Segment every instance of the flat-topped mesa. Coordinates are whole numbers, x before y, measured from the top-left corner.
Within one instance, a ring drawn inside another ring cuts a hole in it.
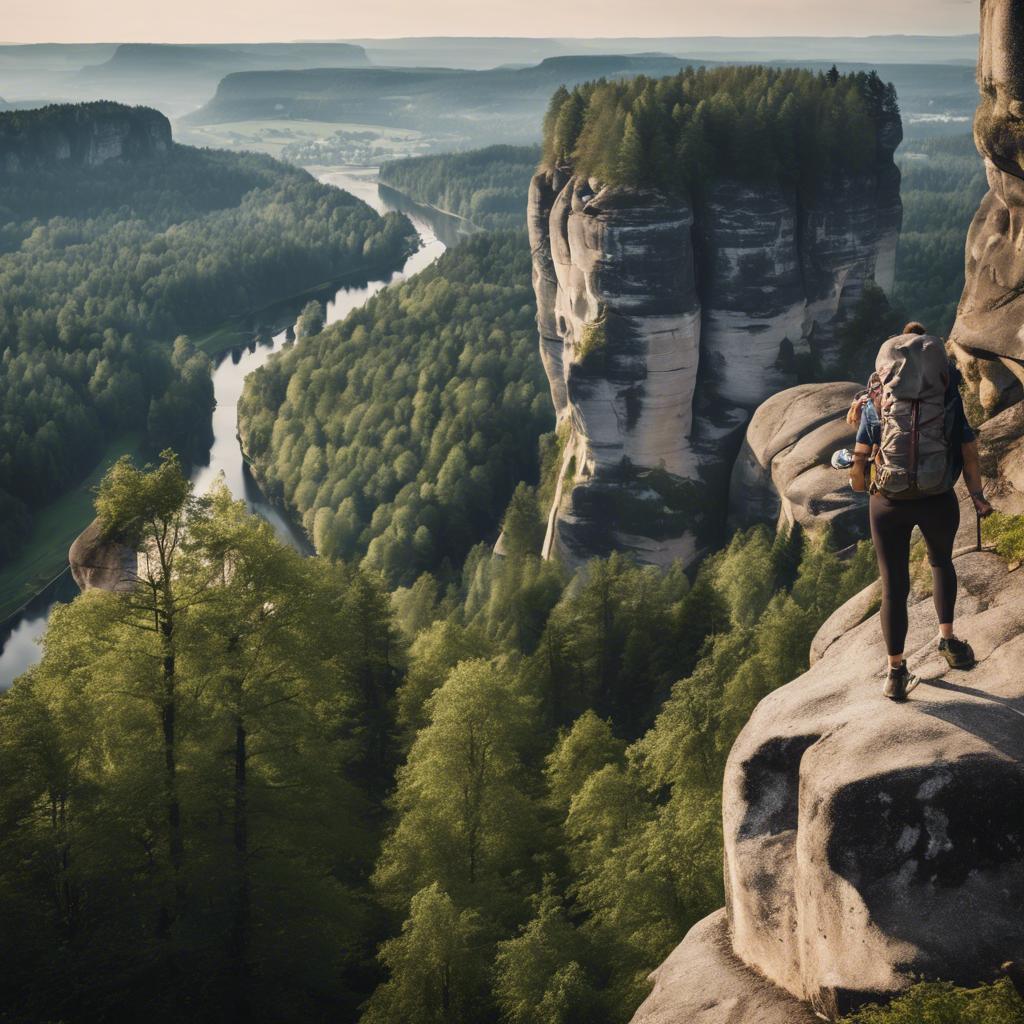
[[[15,173],[47,168],[56,163],[71,163],[83,166],[96,166],[111,160],[139,160],[163,157],[171,151],[172,143],[170,123],[162,113],[146,107],[132,107],[106,101],[78,104],[56,104],[37,110],[0,112],[0,172]]]
[[[541,351],[565,447],[543,552],[573,565],[618,549],[652,564],[692,563],[722,536],[730,475],[749,417],[764,399],[798,382],[798,366],[811,363],[826,375],[840,363],[840,328],[858,305],[869,281],[890,290],[902,211],[893,152],[902,135],[898,114],[889,108],[875,117],[870,157],[855,169],[834,166],[815,180],[751,181],[722,171],[696,189],[609,184],[562,161],[537,173],[531,184],[528,212]]]
[[[1024,247],[1024,4],[1017,0],[982,0],[978,79],[982,97],[975,118],[975,141],[985,161],[989,187],[969,231],[966,250],[966,284],[950,339],[966,377],[987,414],[992,415],[1018,402],[1024,393],[1024,262],[1020,257]]]

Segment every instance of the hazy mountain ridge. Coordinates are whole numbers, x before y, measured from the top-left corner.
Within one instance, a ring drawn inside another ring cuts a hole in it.
[[[592,57],[556,57],[529,68],[497,68],[484,71],[470,71],[445,68],[379,68],[240,73],[226,76],[211,101],[183,120],[187,125],[262,118],[293,118],[386,125],[429,131],[463,132],[488,141],[533,141],[538,135],[541,116],[552,92],[561,84],[573,84],[602,76],[616,78],[644,74],[655,76],[670,74],[691,63],[663,55],[629,56],[604,55]]]
[[[451,140],[449,148],[508,142],[537,142],[544,108],[555,89],[599,78],[662,77],[688,66],[713,66],[713,61],[676,58],[665,54],[606,55],[556,56],[526,68],[497,67],[484,70],[414,67],[331,69],[271,72],[237,72],[224,77],[211,100],[181,120],[183,124],[196,126],[237,121],[295,119],[408,128]],[[966,131],[978,100],[972,66],[948,64],[912,64],[882,65],[859,63],[838,65],[843,75],[876,69],[883,80],[895,84],[905,124],[914,136]],[[768,65],[826,71],[831,62],[774,62]]]

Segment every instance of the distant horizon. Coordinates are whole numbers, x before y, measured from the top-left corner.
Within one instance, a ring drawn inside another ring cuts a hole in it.
[[[64,46],[87,45],[92,46],[136,44],[140,45],[217,46],[274,44],[291,45],[359,44],[367,41],[386,42],[461,40],[502,41],[543,41],[566,42],[576,41],[611,42],[656,40],[719,41],[738,41],[807,39],[852,40],[864,41],[874,39],[934,39],[939,40],[978,39],[976,31],[933,32],[807,33],[792,32],[736,35],[724,33],[709,33],[694,35],[677,33],[616,35],[535,35],[460,33],[414,34],[380,36],[367,34],[347,37],[311,37],[289,38],[282,37],[250,38],[223,37],[200,39],[123,38],[69,39],[46,38],[34,39],[0,39],[0,46]]]
[[[974,33],[980,20],[978,0],[862,0],[854,7],[821,4],[819,0],[721,0],[713,6],[691,0],[635,0],[626,8],[617,0],[593,0],[586,12],[586,25],[600,28],[597,34],[580,34],[580,12],[535,0],[522,0],[515,6],[495,9],[472,0],[435,0],[430,6],[403,0],[381,0],[361,8],[340,10],[326,0],[294,0],[285,7],[272,0],[213,5],[204,0],[180,0],[172,6],[150,0],[108,0],[103,6],[83,5],[77,0],[8,0],[5,20],[6,44],[144,42],[203,44],[230,39],[239,43],[371,39],[380,41],[418,38],[422,39],[725,38],[870,38],[878,36],[956,36]],[[629,28],[629,36],[609,30],[618,25]],[[733,33],[742,24],[743,34]]]

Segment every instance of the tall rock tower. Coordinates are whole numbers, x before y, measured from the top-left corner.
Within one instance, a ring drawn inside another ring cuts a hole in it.
[[[869,282],[891,290],[902,214],[899,173],[892,156],[903,135],[899,116],[892,105],[878,104],[867,133],[848,146],[864,149],[856,169],[816,164],[794,141],[782,161],[800,169],[795,174],[756,178],[724,165],[694,193],[610,184],[562,163],[537,173],[531,185],[528,214],[541,351],[565,448],[543,551],[571,565],[618,550],[651,564],[692,563],[721,539],[731,470],[752,412],[768,397],[796,384],[800,361],[834,372],[839,362],[839,329],[857,307]]]
[[[1017,0],[981,0],[981,36],[978,75],[981,98],[975,121],[975,141],[985,161],[989,188],[969,231],[966,256],[966,285],[951,338],[966,375],[986,413],[992,415],[1018,402],[1024,393],[1024,174],[1024,4]]]

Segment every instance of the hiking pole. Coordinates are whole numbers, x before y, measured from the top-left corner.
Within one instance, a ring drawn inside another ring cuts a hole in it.
[[[982,551],[982,522],[980,512],[976,509],[977,542],[976,551]]]

